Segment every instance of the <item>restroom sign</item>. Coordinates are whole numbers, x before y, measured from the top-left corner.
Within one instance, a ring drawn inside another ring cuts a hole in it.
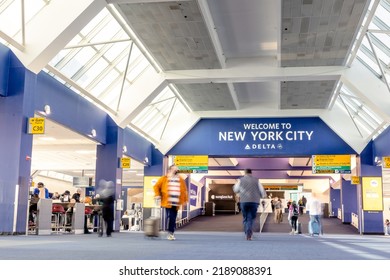
[[[45,118],[37,117],[33,117],[28,119],[28,134],[44,134],[45,132]]]

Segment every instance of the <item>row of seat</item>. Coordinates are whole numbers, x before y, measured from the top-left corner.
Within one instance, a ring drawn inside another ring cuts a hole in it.
[[[66,211],[62,204],[53,204],[52,206],[53,224],[52,228],[55,232],[59,232],[66,229],[67,220]],[[93,213],[93,209],[86,207],[85,210],[85,214],[87,217],[87,219],[89,219]]]

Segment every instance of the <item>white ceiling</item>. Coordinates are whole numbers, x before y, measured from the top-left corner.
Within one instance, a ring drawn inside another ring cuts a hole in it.
[[[238,117],[319,116],[352,147],[358,151],[367,144],[367,139],[361,136],[349,113],[333,106],[337,85],[342,79],[344,83],[360,78],[353,74],[345,75],[350,66],[346,63],[370,1],[366,0],[187,0],[180,1],[157,0],[107,0],[111,13],[113,4],[132,31],[125,31],[141,50],[145,50],[161,69],[159,73],[151,73],[150,68],[144,71],[149,75],[135,80],[129,90],[130,94],[124,94],[115,119],[122,127],[128,126],[133,118],[147,106],[167,83],[178,90],[176,94],[191,108],[186,116],[182,114],[175,119],[170,119],[164,128],[165,133],[157,144],[162,153],[168,151],[201,117]],[[45,140],[38,136],[34,136],[32,163],[33,170],[53,169],[69,173],[73,171],[80,173],[94,170],[96,143],[49,122],[45,137],[55,137],[55,141]],[[29,69],[37,73],[88,24],[105,6],[104,1],[92,1],[91,6],[87,9],[75,4],[69,12],[69,26],[53,25],[53,29],[58,28],[60,35],[46,36],[44,42],[28,41],[36,35],[31,31],[26,38],[25,51],[15,50],[15,52]],[[56,16],[63,19],[61,2],[52,1],[44,7],[59,14],[50,13],[50,23]],[[60,77],[91,98],[92,94],[72,83],[71,78],[64,75]],[[129,179],[124,175],[124,181],[143,182],[129,173]],[[143,168],[136,163],[131,168],[138,172]],[[379,115],[390,119],[383,108]],[[366,93],[359,88],[360,97]],[[375,104],[367,100],[366,104]]]
[[[280,67],[341,66],[345,64],[364,11],[366,7],[367,0],[286,0],[280,1],[258,0],[191,0],[187,1],[141,1],[113,1],[135,33],[164,71],[176,70],[219,69],[229,68],[231,61],[251,58],[258,61]],[[273,103],[273,108],[286,109],[324,109],[328,106],[338,79],[310,81],[303,77],[300,81],[279,81],[255,83],[233,83],[231,88],[228,83],[197,83],[175,84],[180,94],[193,111],[238,110],[247,103]]]

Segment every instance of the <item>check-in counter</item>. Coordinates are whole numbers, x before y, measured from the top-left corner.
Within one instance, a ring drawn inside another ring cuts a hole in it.
[[[52,231],[51,227],[52,217],[52,200],[50,199],[39,199],[37,206],[37,218],[36,233],[39,235],[50,235]]]
[[[74,232],[76,234],[84,234],[85,213],[85,204],[83,203],[75,203],[74,205],[72,219],[72,232]]]

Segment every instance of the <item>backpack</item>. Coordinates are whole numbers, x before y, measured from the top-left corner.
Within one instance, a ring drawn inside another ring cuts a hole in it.
[[[293,207],[293,211],[292,212],[293,216],[298,216],[299,214],[298,208],[295,204]]]

